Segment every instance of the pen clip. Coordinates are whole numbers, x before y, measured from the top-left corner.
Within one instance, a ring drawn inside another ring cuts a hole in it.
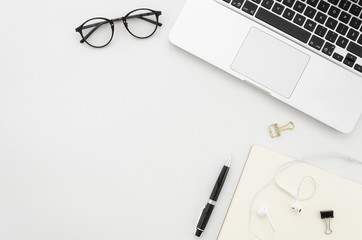
[[[201,217],[204,210],[207,204],[206,204],[204,205],[203,206],[203,207],[201,211],[197,220],[196,227],[197,230],[197,226]]]

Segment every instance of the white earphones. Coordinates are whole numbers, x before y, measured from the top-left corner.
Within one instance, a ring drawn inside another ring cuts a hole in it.
[[[267,217],[268,220],[273,231],[275,231],[275,228],[270,216],[266,208],[267,207],[262,207],[258,209],[257,213],[259,217]]]
[[[317,188],[316,183],[313,177],[309,176],[305,176],[300,182],[298,186],[297,195],[295,195],[288,190],[284,187],[278,183],[276,181],[274,177],[274,179],[276,186],[283,191],[288,194],[292,197],[296,199],[297,200],[293,203],[291,208],[293,212],[300,213],[302,210],[302,208],[299,202],[301,200],[303,201],[311,198],[315,195],[316,189]],[[309,197],[301,199],[300,198],[301,187],[303,183],[306,179],[310,179],[312,181],[314,189],[312,194]]]
[[[348,161],[361,164],[362,162],[351,157],[343,154],[328,153],[326,154],[316,154],[305,157],[300,160],[296,160],[282,164],[273,174],[273,178],[262,187],[254,196],[250,207],[249,216],[249,230],[256,238],[260,240],[265,240],[260,237],[257,233],[253,231],[251,219],[255,208],[253,208],[254,203],[260,194],[271,185],[274,183],[277,187],[289,195],[296,200],[292,205],[291,209],[295,212],[299,213],[303,210],[299,202],[310,199],[315,196],[317,186],[315,181],[313,177],[309,176],[305,176],[300,182],[298,186],[298,190],[296,195],[292,193],[287,189],[279,184],[276,180],[277,176],[290,167],[296,164],[304,162],[309,163],[306,159],[309,159],[333,157],[344,159]],[[304,198],[300,198],[300,190],[303,183],[306,179],[310,179],[313,183],[314,189],[310,196]],[[273,231],[273,236],[269,239],[274,239],[275,232],[275,228],[271,218],[266,208],[262,207],[257,210],[257,215],[260,217],[267,217],[268,220]]]
[[[292,211],[297,212],[295,213],[300,213],[302,211],[301,204],[300,206],[298,199],[296,202],[292,204]]]
[[[291,166],[295,164],[299,163],[299,161],[291,161],[293,162],[288,162],[281,165],[275,172],[272,179],[259,190],[254,196],[251,204],[249,216],[249,227],[250,231],[256,238],[260,240],[265,240],[253,231],[251,222],[254,202],[255,202],[258,196],[267,188],[271,185],[275,184],[281,189],[297,200],[295,205],[294,203],[295,210],[296,208],[298,212],[301,208],[299,204],[299,194],[295,195],[282,186],[278,184],[277,180],[276,182],[276,177],[282,172]],[[275,228],[274,224],[266,207],[262,207],[256,210],[256,212],[259,217],[267,217],[268,220],[273,231],[273,234],[270,239],[273,239],[276,231]]]

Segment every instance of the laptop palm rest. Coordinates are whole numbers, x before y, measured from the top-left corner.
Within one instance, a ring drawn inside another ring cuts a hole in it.
[[[308,63],[310,58],[307,54],[303,53],[287,44],[254,27],[252,27],[240,48],[231,66],[231,69],[245,76],[259,84],[287,98],[289,98],[293,92],[302,74]],[[262,56],[258,54],[263,53]]]

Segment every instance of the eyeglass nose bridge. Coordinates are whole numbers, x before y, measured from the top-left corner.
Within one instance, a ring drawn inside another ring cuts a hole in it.
[[[121,17],[112,19],[110,20],[114,22],[120,21],[124,21],[124,18],[126,17]]]
[[[125,26],[127,27],[127,22],[125,17],[118,17],[120,18],[115,18],[110,20],[112,23],[112,28],[114,26],[114,22],[122,21]]]

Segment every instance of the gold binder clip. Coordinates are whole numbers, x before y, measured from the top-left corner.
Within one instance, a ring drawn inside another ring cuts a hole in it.
[[[278,137],[282,134],[279,133],[282,131],[289,130],[293,130],[294,128],[294,123],[292,122],[290,122],[287,124],[279,127],[278,124],[275,124],[269,125],[268,130],[269,128],[269,132],[272,138]]]

